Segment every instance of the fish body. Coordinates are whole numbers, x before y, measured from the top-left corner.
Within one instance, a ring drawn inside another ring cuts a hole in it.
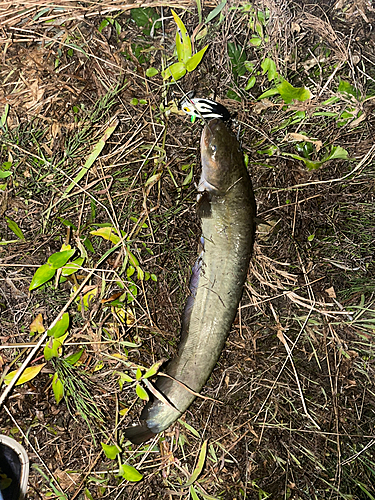
[[[166,373],[169,377],[158,376],[154,386],[170,404],[157,399],[147,404],[141,415],[141,424],[125,429],[125,436],[137,445],[166,429],[182,415],[194,400],[196,396],[185,387],[196,393],[200,392],[211,374],[223,348],[237,310],[246,276],[254,242],[256,208],[251,181],[245,166],[238,141],[221,119],[213,119],[204,128],[201,139],[202,173],[198,188],[198,212],[201,218],[203,250],[194,266],[190,283],[190,295],[187,301],[182,319],[181,338],[177,356],[168,363]]]

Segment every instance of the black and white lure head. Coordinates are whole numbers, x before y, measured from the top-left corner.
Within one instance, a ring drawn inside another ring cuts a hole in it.
[[[228,110],[221,104],[209,99],[203,98],[194,98],[194,90],[188,93],[180,100],[179,105],[180,109],[184,111],[187,114],[193,117],[198,117],[209,120],[211,119],[218,118],[224,121],[230,120],[231,116]]]

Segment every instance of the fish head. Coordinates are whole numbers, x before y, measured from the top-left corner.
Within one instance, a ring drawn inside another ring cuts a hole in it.
[[[226,192],[230,187],[236,183],[243,174],[245,167],[244,168],[243,156],[238,142],[236,138],[221,119],[216,118],[208,122],[204,128],[201,138],[201,148],[202,170],[201,182],[199,188],[200,191],[215,191]]]

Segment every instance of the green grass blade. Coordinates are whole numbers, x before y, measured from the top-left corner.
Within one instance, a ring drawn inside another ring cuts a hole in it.
[[[64,193],[62,199],[66,197],[76,185],[78,185],[80,181],[92,166],[100,154],[104,147],[106,143],[113,133],[118,125],[119,121],[116,117],[112,125],[106,129],[105,133],[95,146],[92,152],[87,159],[84,165],[78,174],[70,184]]]
[[[207,445],[208,441],[206,440],[202,443],[202,447],[200,451],[197,465],[195,469],[190,478],[185,485],[185,487],[190,486],[195,482],[201,473],[203,469],[206,457],[207,451]]]

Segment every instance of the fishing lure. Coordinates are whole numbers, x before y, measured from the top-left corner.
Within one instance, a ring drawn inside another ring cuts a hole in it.
[[[193,118],[200,117],[205,119],[209,119],[218,118],[224,121],[230,120],[231,116],[228,110],[221,104],[209,99],[203,98],[194,98],[195,91],[190,91],[180,100],[179,105],[180,109]]]

